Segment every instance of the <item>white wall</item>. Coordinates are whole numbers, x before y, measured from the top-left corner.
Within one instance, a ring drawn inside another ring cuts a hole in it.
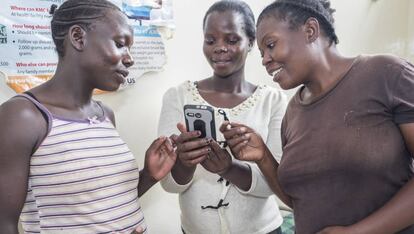
[[[339,47],[346,55],[355,55],[363,53],[392,53],[404,57],[406,56],[407,36],[409,31],[413,32],[413,24],[409,29],[408,24],[409,10],[408,6],[414,2],[407,0],[351,0],[343,1],[337,0],[332,2],[337,10],[336,18],[337,20],[336,28],[337,26],[340,42]],[[414,11],[412,11],[411,18]]]
[[[211,75],[211,71],[202,54],[202,20],[204,13],[215,0],[173,0],[176,24],[176,30],[172,39],[166,42],[167,63],[163,72],[146,74],[138,80],[135,86],[120,92],[95,97],[101,100],[113,108],[116,114],[117,126],[121,135],[136,156],[139,164],[143,166],[143,157],[147,147],[156,136],[158,116],[160,111],[162,95],[170,87],[178,84],[188,79],[197,80],[205,78]],[[340,40],[339,49],[346,55],[352,56],[362,53],[378,53],[391,52],[414,60],[414,2],[407,0],[376,0],[332,0],[333,7],[337,9],[336,16],[337,32]],[[168,194],[157,185],[144,195],[141,201],[151,233],[162,234],[180,233],[179,209],[176,195]],[[248,59],[246,69],[247,77],[250,81],[264,83],[275,86],[262,67],[258,50],[254,49]],[[260,10],[272,0],[246,0],[257,16]],[[0,80],[0,104],[15,94]],[[409,41],[412,49],[407,49]],[[408,13],[411,8],[411,14]]]

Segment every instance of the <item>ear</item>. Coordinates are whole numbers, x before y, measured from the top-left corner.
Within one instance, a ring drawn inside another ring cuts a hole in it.
[[[73,48],[78,51],[82,51],[83,50],[86,43],[86,31],[80,26],[78,25],[74,25],[69,28],[68,37],[69,35],[69,40]]]
[[[250,52],[254,46],[254,40],[249,40],[248,48],[248,52]]]
[[[313,17],[309,17],[311,18],[308,18],[303,26],[304,26],[304,31],[306,35],[306,38],[309,43],[311,43],[315,41],[319,38],[320,34],[320,27],[319,23],[317,19]]]

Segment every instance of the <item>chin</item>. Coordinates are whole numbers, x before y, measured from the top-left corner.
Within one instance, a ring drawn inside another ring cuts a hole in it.
[[[215,71],[214,74],[216,76],[220,78],[224,79],[228,77],[234,73],[230,72],[225,72],[223,71],[219,72]]]
[[[113,91],[117,91],[119,89],[120,85],[118,84],[109,84],[111,85],[107,85],[100,87],[98,87],[96,88],[104,91],[112,92]]]
[[[279,82],[281,81],[277,82],[282,89],[284,90],[288,90],[293,89],[299,86],[301,84],[297,84],[286,82]]]

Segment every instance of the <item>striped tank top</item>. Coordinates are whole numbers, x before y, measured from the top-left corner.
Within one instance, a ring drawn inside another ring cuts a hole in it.
[[[18,96],[24,97],[33,102],[48,119],[48,134],[42,143],[31,157],[27,196],[20,218],[25,233],[69,233],[73,234],[96,233],[131,233],[138,225],[146,229],[143,214],[139,203],[137,187],[139,178],[139,171],[134,157],[127,146],[122,140],[110,120],[106,117],[101,122],[95,119],[83,121],[70,120],[54,116],[41,104],[31,97],[23,94]]]

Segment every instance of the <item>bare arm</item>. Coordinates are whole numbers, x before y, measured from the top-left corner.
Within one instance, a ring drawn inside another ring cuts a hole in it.
[[[18,234],[18,220],[26,198],[29,169],[31,154],[46,134],[47,131],[46,122],[43,117],[33,104],[19,98],[17,98],[4,103],[0,108],[0,164],[0,205],[1,209],[0,216],[0,233],[5,234]]]
[[[261,161],[256,162],[265,177],[267,181],[267,182],[272,190],[280,199],[282,201],[288,206],[291,208],[293,208],[292,202],[290,198],[285,194],[281,188],[278,178],[277,172],[279,164],[274,157],[268,148],[266,147],[265,155]]]
[[[207,155],[209,155],[201,164],[205,169],[211,172],[219,175],[229,181],[234,185],[244,191],[248,191],[250,189],[252,182],[252,175],[251,168],[244,162],[240,161],[236,159],[232,159],[231,155],[226,150],[221,148],[218,143],[212,140],[209,145],[212,151]]]
[[[206,156],[212,149],[208,147],[209,141],[206,139],[202,139],[198,138],[200,132],[195,131],[191,132],[187,132],[186,128],[183,123],[178,123],[177,127],[181,133],[178,137],[174,135],[171,137],[177,146],[176,152],[178,157],[178,159],[175,164],[171,171],[172,176],[177,183],[183,185],[188,184],[192,179],[198,163],[199,163],[205,160]]]
[[[152,186],[158,182],[158,181],[153,178],[150,174],[146,168],[145,168],[140,171],[138,189],[138,196],[140,197],[149,190]]]
[[[146,152],[145,159],[145,164],[143,168],[140,173],[140,177],[138,187],[138,196],[141,196],[147,191],[156,183],[167,175],[171,170],[175,163],[177,157],[175,152],[171,143],[167,137],[160,137],[154,140]]]
[[[268,148],[267,147],[260,136],[252,129],[242,124],[234,123],[230,123],[231,128],[227,127],[229,123],[224,122],[220,129],[227,141],[232,151],[234,156],[240,160],[256,162],[266,179],[270,187],[284,203],[291,207],[291,200],[282,190],[278,181],[277,170],[279,165]]]
[[[238,160],[233,160],[232,163],[231,167],[224,173],[220,175],[227,180],[239,188],[247,192],[250,188],[252,183],[252,174],[251,169],[247,164],[242,162]]]

